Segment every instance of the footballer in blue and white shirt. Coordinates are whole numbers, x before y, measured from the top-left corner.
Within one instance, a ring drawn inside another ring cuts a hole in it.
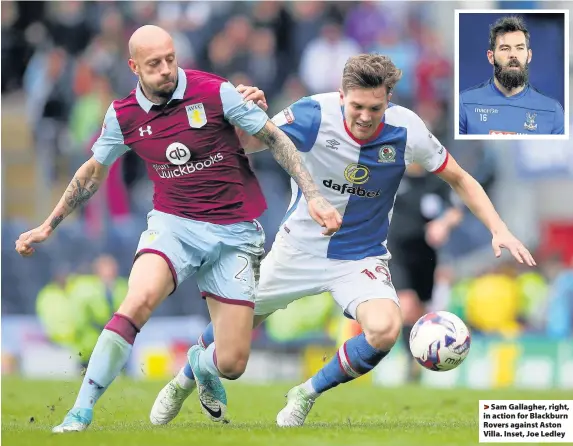
[[[319,394],[371,371],[387,354],[401,333],[402,315],[388,267],[391,254],[385,246],[397,190],[406,168],[411,163],[417,163],[447,182],[471,210],[491,230],[494,253],[499,257],[503,248],[507,248],[520,263],[536,264],[529,252],[509,231],[479,183],[459,166],[455,160],[429,130],[417,113],[390,101],[392,90],[402,73],[386,56],[365,54],[350,58],[344,68],[341,91],[302,98],[276,115],[271,121],[287,134],[301,153],[304,163],[326,198],[342,215],[340,230],[330,237],[312,231],[312,221],[298,186],[293,181],[291,202],[270,252],[261,265],[259,287],[255,299],[255,326],[275,311],[302,297],[330,292],[345,314],[359,322],[363,332],[345,342],[331,361],[309,380],[287,392],[287,405],[277,415],[278,426],[301,426]],[[240,137],[246,152],[261,150],[256,139]]]
[[[528,251],[509,231],[503,223],[479,183],[459,166],[447,150],[428,129],[416,112],[390,102],[391,88],[384,84],[371,86],[367,83],[346,85],[343,77],[343,88],[338,92],[325,93],[302,98],[273,117],[271,121],[287,134],[302,154],[306,166],[326,198],[342,214],[342,225],[334,235],[327,237],[312,231],[312,219],[307,210],[305,199],[296,183],[292,181],[292,197],[273,247],[261,266],[261,277],[254,312],[259,315],[269,314],[302,297],[329,291],[348,316],[357,318],[356,309],[363,302],[379,298],[398,301],[390,280],[387,264],[392,255],[385,246],[397,190],[408,164],[417,163],[445,180],[494,235],[494,249],[497,253],[501,245],[511,250],[518,260],[533,262]],[[259,141],[251,139],[241,139],[245,150],[250,153],[261,149]],[[377,57],[387,59],[377,55],[361,55],[349,60],[364,58],[364,62]],[[370,280],[377,272],[382,280]]]

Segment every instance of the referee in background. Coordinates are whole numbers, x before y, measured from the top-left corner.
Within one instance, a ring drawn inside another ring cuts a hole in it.
[[[403,341],[409,357],[409,337],[413,325],[426,311],[426,305],[431,301],[434,284],[434,275],[437,263],[437,250],[447,242],[450,232],[461,222],[463,215],[458,203],[451,200],[455,195],[449,185],[433,174],[427,173],[421,165],[412,164],[407,167],[405,175],[400,184],[395,201],[387,245],[392,257],[389,265],[393,284],[397,292],[403,316]],[[414,366],[415,359],[408,364],[408,380],[413,381],[419,377],[420,367]]]

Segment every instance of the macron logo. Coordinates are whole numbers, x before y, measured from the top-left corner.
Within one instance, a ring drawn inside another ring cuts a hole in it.
[[[145,129],[142,127],[139,128],[140,135],[142,138],[147,131],[148,136],[152,134],[152,130],[150,125],[147,125],[147,128]]]

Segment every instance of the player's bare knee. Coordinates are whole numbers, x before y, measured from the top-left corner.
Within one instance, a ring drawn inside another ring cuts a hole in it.
[[[363,324],[363,329],[367,342],[375,348],[379,350],[386,351],[390,350],[396,342],[400,334],[402,325],[401,318],[394,315],[384,315],[377,318],[371,318],[367,324]]]
[[[393,299],[372,299],[358,305],[356,313],[357,319],[360,324],[368,343],[375,348],[384,351],[388,351],[392,348],[401,332],[402,326],[402,316],[400,308]]]
[[[226,354],[221,357],[217,354],[217,367],[221,373],[226,378],[231,380],[235,380],[239,378],[245,372],[248,361],[248,353],[236,351],[237,352],[230,352]]]
[[[396,342],[400,332],[401,324],[386,323],[381,323],[364,330],[367,342],[375,348],[382,351],[387,351],[391,349]]]

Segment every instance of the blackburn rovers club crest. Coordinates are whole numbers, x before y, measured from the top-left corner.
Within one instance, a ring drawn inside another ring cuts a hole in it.
[[[395,162],[396,152],[395,148],[389,145],[384,145],[379,149],[378,158],[378,162],[381,163],[388,163]]]
[[[190,127],[195,128],[200,128],[204,126],[207,122],[207,118],[206,113],[204,107],[202,103],[195,104],[189,105],[185,107]]]
[[[537,124],[535,123],[536,113],[531,113],[527,112],[526,115],[526,121],[524,124],[524,128],[529,131],[535,131],[537,128]]]

